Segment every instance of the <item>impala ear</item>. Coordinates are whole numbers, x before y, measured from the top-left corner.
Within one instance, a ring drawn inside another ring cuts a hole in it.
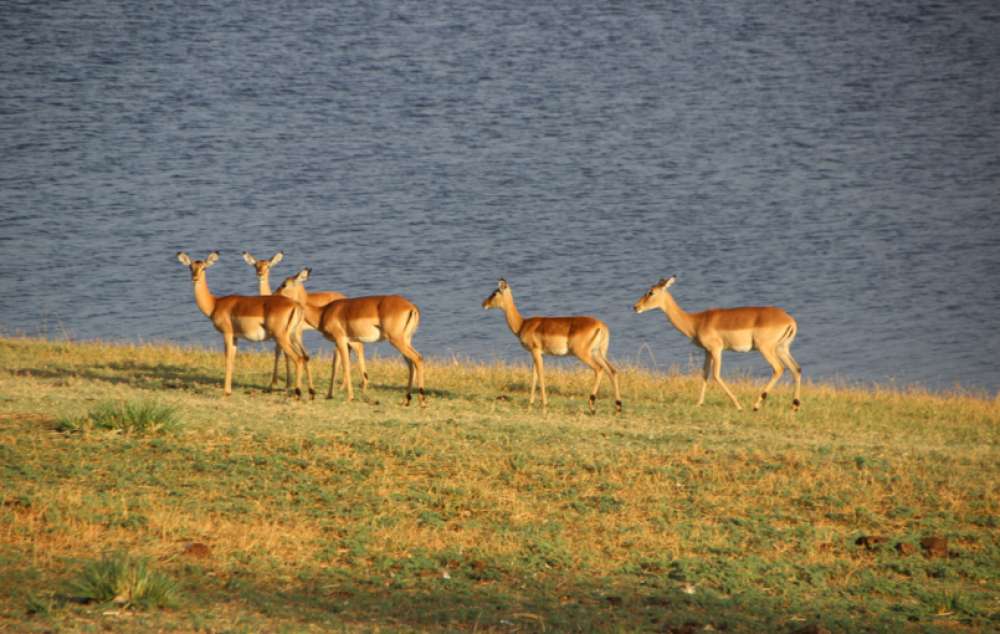
[[[269,261],[271,266],[275,265],[280,262],[283,258],[283,251],[278,251]]]
[[[672,276],[668,278],[663,278],[655,285],[661,288],[666,289],[673,285],[676,280],[676,276]]]
[[[218,261],[219,257],[219,251],[214,251],[208,255],[205,260],[205,266],[206,268],[211,266]]]
[[[242,252],[242,256],[245,262],[252,266],[256,264],[256,259],[247,251]]]
[[[508,284],[506,280],[504,278],[500,278],[498,281],[498,287],[500,290],[504,290],[508,288]]]
[[[295,276],[295,281],[302,283],[308,280],[311,273],[311,269],[307,267],[303,269],[300,273]]]
[[[181,251],[177,253],[177,258],[179,262],[186,266],[191,266],[191,261],[189,257],[186,253]]]

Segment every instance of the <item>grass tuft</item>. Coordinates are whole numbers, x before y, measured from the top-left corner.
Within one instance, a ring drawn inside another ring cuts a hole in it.
[[[122,551],[106,555],[99,561],[89,563],[75,580],[70,582],[68,590],[74,600],[83,602],[114,603],[122,607],[143,609],[175,607],[179,598],[179,591],[176,583],[168,577],[154,570],[146,558],[135,558]]]
[[[100,404],[90,411],[87,416],[80,418],[64,417],[57,421],[56,430],[65,433],[82,433],[91,429],[103,430],[138,435],[176,432],[181,427],[176,410],[172,407],[149,401],[131,402],[114,402],[108,401]]]

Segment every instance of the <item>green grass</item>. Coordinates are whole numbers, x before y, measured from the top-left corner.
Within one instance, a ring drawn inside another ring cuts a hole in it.
[[[103,556],[100,560],[88,563],[79,575],[67,585],[67,599],[85,603],[94,602],[104,604],[110,603],[125,608],[138,608],[142,609],[175,607],[179,598],[177,586],[171,579],[153,568],[148,559],[131,557],[126,553],[118,552]]]
[[[716,386],[703,407],[694,407],[699,381],[693,376],[625,368],[621,377],[625,413],[617,417],[605,382],[595,416],[587,413],[588,374],[569,365],[548,367],[549,411],[527,407],[528,367],[431,362],[427,368],[428,408],[401,406],[406,367],[392,358],[369,363],[372,387],[364,400],[300,401],[269,391],[271,352],[239,353],[232,397],[222,398],[222,353],[198,349],[7,339],[0,344],[0,631],[233,631],[668,631],[791,632],[813,623],[833,631],[984,631],[1000,629],[1000,408],[995,398],[805,383],[802,411],[790,414],[790,385],[781,384],[760,412],[736,412]],[[71,589],[93,571],[115,569],[110,552],[130,553],[119,561],[141,565],[173,590],[165,602],[118,601],[136,593],[117,590],[110,600]],[[925,557],[918,543],[932,534],[949,540],[945,557]],[[744,405],[750,404],[762,380],[732,381]],[[329,371],[329,356],[312,362],[322,394]],[[863,535],[885,538],[869,547],[854,543]]]
[[[56,424],[56,430],[68,433],[84,433],[90,430],[114,431],[127,434],[141,434],[172,433],[178,430],[180,423],[174,408],[153,402],[142,401],[138,402],[105,402],[99,404],[89,412],[87,416],[79,418],[63,417]]]

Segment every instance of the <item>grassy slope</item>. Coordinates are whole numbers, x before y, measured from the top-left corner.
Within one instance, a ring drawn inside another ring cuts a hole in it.
[[[695,408],[696,379],[626,369],[621,378],[626,414],[614,417],[605,382],[597,416],[586,415],[587,373],[549,368],[549,413],[526,407],[528,368],[431,363],[427,371],[430,407],[400,407],[405,366],[389,359],[369,364],[374,387],[366,402],[298,402],[266,392],[270,355],[240,353],[233,397],[221,399],[222,354],[197,349],[0,339],[0,629],[39,631],[62,628],[261,630],[460,629],[487,631],[594,629],[693,631],[707,625],[730,631],[791,631],[816,622],[834,631],[969,630],[1000,628],[1000,451],[1000,408],[995,400],[805,385],[802,412],[791,416],[787,380],[759,413],[736,412],[716,387],[703,408]],[[73,602],[64,589],[84,565],[108,551],[124,551],[151,559],[184,589],[177,609],[130,612]],[[184,425],[179,432],[138,435],[57,432],[56,420],[79,417],[106,401],[152,401],[173,406]],[[949,558],[900,555],[891,546],[931,534],[949,538]],[[868,550],[853,543],[860,534],[888,537],[884,546]],[[329,373],[329,358],[313,362],[321,395]],[[758,386],[733,383],[745,405]],[[208,545],[207,557],[185,551],[192,542]]]

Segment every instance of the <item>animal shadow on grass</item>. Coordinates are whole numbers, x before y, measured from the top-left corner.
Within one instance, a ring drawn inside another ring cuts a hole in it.
[[[207,589],[201,594],[205,609],[211,609],[211,603],[230,604],[234,599],[271,618],[292,619],[301,624],[360,623],[373,624],[384,623],[416,631],[440,628],[489,631],[606,631],[622,629],[665,632],[744,631],[795,632],[802,626],[800,617],[795,618],[777,601],[755,600],[741,604],[731,599],[703,594],[692,596],[681,588],[647,587],[638,580],[629,585],[581,581],[553,580],[528,585],[537,586],[524,590],[523,579],[496,579],[494,583],[483,585],[480,581],[463,579],[462,570],[452,570],[445,579],[441,569],[406,581],[407,591],[392,590],[390,581],[376,583],[369,579],[332,579],[319,572],[317,578],[302,581],[299,586],[289,587],[242,575],[239,584]],[[849,625],[849,614],[823,616],[826,625],[840,628]],[[472,569],[484,562],[470,562]]]
[[[147,364],[128,361],[101,364],[77,369],[45,368],[13,373],[17,376],[31,376],[36,378],[67,381],[71,379],[80,379],[104,382],[115,385],[123,384],[146,389],[185,389],[201,392],[209,392],[216,389],[221,391],[224,378],[221,372],[217,376],[202,373],[183,366],[164,364]],[[234,375],[234,386],[252,389],[267,390],[266,386],[241,384]]]
[[[406,390],[405,385],[374,383],[370,383],[368,387],[369,394],[373,391],[384,391],[404,394]],[[425,395],[429,398],[454,398],[454,393],[448,390],[425,387]],[[419,391],[415,386],[411,391],[415,394]],[[341,389],[339,379],[338,381],[338,390]],[[359,388],[355,386],[356,390]]]

